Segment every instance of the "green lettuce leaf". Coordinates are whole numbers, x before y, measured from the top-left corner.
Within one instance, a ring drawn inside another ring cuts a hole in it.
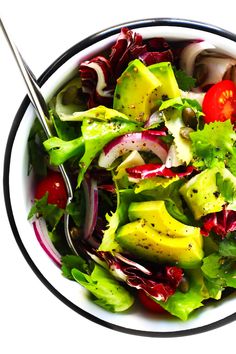
[[[132,189],[128,189],[119,191],[117,187],[117,207],[115,212],[110,214],[105,215],[108,222],[107,228],[104,232],[102,241],[99,247],[99,251],[122,252],[122,248],[115,239],[115,234],[119,226],[123,225],[129,221],[128,216],[128,208],[131,202],[135,200],[139,200],[140,198],[136,196]]]
[[[69,141],[65,141],[61,139],[58,137],[52,137],[45,141],[44,141],[43,145],[46,150],[49,154],[50,160],[50,164],[56,166],[62,164],[69,159],[73,157],[75,157],[80,158],[84,153],[84,141],[83,137],[79,137],[75,139]]]
[[[76,281],[92,293],[95,298],[94,302],[98,305],[104,308],[109,311],[114,312],[120,312],[124,311],[128,309],[132,306],[134,302],[134,298],[109,272],[102,267],[97,264],[95,264],[92,272],[89,274],[81,272],[79,269],[75,268],[71,269],[71,273],[75,281]]]
[[[189,315],[195,310],[203,305],[202,301],[209,297],[208,291],[205,285],[203,277],[199,270],[193,270],[188,273],[189,285],[189,290],[185,293],[178,290],[171,296],[170,296],[166,302],[158,302],[162,307],[173,315],[179,318],[184,321],[188,319]]]
[[[236,138],[236,134],[230,120],[227,120],[223,122],[217,121],[209,124],[205,124],[203,129],[195,132],[190,133],[190,137],[192,142],[193,156],[195,160],[194,165],[199,168],[210,168],[216,165],[220,162],[226,164],[234,175],[236,174],[235,166],[236,164],[236,151],[234,145]]]

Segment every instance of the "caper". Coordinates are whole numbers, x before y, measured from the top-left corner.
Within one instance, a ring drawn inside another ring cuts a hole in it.
[[[196,115],[193,109],[189,107],[187,107],[182,110],[182,117],[183,121],[186,126],[187,127],[191,127],[192,129],[196,129],[197,127],[197,123],[198,123]]]
[[[189,134],[194,131],[192,128],[188,127],[181,127],[180,130],[180,135],[183,139],[188,140],[190,140],[190,136]]]
[[[197,86],[201,86],[206,80],[208,75],[208,69],[206,65],[204,64],[198,64],[200,65],[196,65],[194,71],[193,75],[196,80],[196,84]]]
[[[180,283],[178,289],[179,287],[179,290],[183,293],[187,293],[189,290],[189,282],[187,278],[185,277],[183,277]]]

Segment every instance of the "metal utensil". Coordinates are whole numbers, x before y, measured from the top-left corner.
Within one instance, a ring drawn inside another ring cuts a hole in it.
[[[50,119],[48,110],[47,105],[39,86],[35,77],[29,67],[24,60],[21,54],[17,48],[14,43],[10,38],[8,33],[0,17],[0,24],[6,39],[11,50],[17,63],[27,88],[27,92],[31,102],[35,110],[37,116],[48,138],[53,137],[51,132],[47,121]],[[64,180],[66,186],[67,192],[67,205],[72,201],[73,197],[73,190],[69,178],[63,165],[62,164],[58,166]],[[67,242],[71,250],[76,254],[78,254],[75,248],[70,234],[69,225],[69,216],[65,211],[64,218],[64,230]]]

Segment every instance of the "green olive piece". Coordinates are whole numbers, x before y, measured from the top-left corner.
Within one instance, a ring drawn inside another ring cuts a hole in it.
[[[197,123],[198,123],[196,115],[193,109],[189,107],[187,107],[183,109],[182,113],[182,117],[183,121],[186,126],[186,127],[190,127],[195,130],[197,127]]]

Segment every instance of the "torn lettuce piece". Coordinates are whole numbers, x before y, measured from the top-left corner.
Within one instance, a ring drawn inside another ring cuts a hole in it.
[[[128,309],[133,305],[134,301],[134,297],[105,269],[96,263],[90,275],[82,272],[76,268],[71,269],[71,273],[75,281],[76,281],[92,293],[95,298],[94,302],[98,305],[109,311],[114,312],[122,312]]]

